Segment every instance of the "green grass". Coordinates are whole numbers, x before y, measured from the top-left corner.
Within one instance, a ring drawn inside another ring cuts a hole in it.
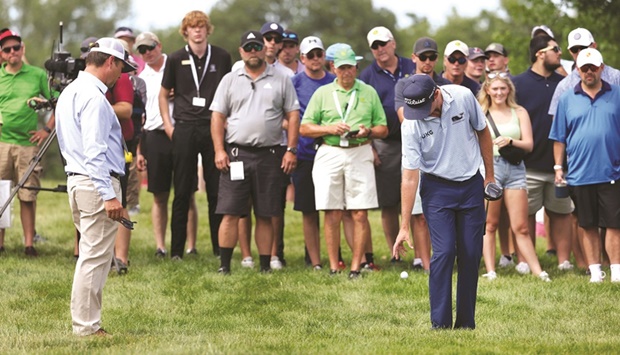
[[[205,195],[197,196],[200,216],[198,256],[177,264],[155,259],[150,220],[151,195],[144,190],[141,196],[141,211],[131,245],[129,274],[125,276],[110,275],[104,291],[103,326],[114,335],[108,338],[80,338],[72,335],[69,307],[73,270],[73,234],[66,194],[40,193],[36,228],[48,241],[37,245],[40,257],[32,260],[24,257],[19,217],[7,232],[6,241],[7,252],[0,258],[0,353],[280,353],[386,354],[469,353],[617,353],[620,346],[618,334],[618,297],[620,285],[608,283],[591,285],[581,271],[558,272],[555,259],[544,256],[544,238],[538,241],[538,250],[544,269],[550,273],[553,283],[544,283],[531,276],[520,276],[513,270],[499,270],[499,278],[493,282],[480,279],[477,309],[477,329],[473,331],[430,331],[427,275],[412,272],[407,280],[401,280],[398,273],[407,266],[390,267],[378,211],[370,214],[376,258],[383,270],[350,282],[344,274],[329,278],[327,271],[315,272],[303,266],[301,217],[288,206],[285,233],[288,268],[268,275],[241,268],[238,247],[234,257],[232,275],[224,277],[215,273],[220,263],[211,254],[207,224]],[[44,186],[55,185],[58,181],[43,180]],[[322,254],[324,265],[327,261],[323,242]]]

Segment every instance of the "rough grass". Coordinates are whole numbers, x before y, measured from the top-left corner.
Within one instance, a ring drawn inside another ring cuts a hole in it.
[[[73,231],[65,195],[45,192],[39,194],[37,228],[48,240],[36,245],[41,255],[37,260],[24,258],[20,222],[16,220],[6,236],[7,252],[0,257],[0,353],[183,353],[380,354],[555,353],[617,353],[620,346],[618,335],[618,297],[620,285],[608,283],[591,286],[581,270],[560,273],[555,266],[558,261],[544,255],[544,239],[539,239],[538,250],[544,269],[550,273],[553,283],[544,283],[531,276],[520,276],[513,270],[499,269],[499,278],[493,282],[480,279],[477,313],[477,329],[473,331],[430,331],[427,275],[411,271],[409,279],[401,280],[398,274],[409,265],[390,266],[378,212],[370,214],[376,257],[382,271],[365,275],[361,280],[349,281],[345,273],[331,278],[326,271],[316,272],[304,266],[300,215],[287,206],[285,234],[288,268],[266,276],[240,267],[238,249],[234,257],[232,275],[224,277],[215,273],[219,264],[209,248],[205,196],[198,196],[200,216],[198,256],[177,263],[155,259],[150,220],[151,195],[144,190],[141,196],[142,211],[132,240],[130,273],[125,276],[110,275],[104,291],[103,324],[114,336],[105,338],[79,338],[72,335],[69,309],[70,291],[74,267],[72,243]],[[56,185],[57,181],[44,181],[44,185]],[[324,264],[328,260],[323,249]]]

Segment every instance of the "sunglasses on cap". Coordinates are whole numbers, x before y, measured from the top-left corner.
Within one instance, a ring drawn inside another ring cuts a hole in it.
[[[264,47],[263,45],[256,43],[249,43],[243,46],[243,50],[248,53],[252,51],[253,50],[257,52],[262,51]]]
[[[376,50],[380,47],[382,47],[386,46],[389,41],[374,41],[371,46],[371,49]]]
[[[560,53],[561,52],[561,48],[560,47],[556,45],[557,46],[549,46],[545,48],[539,50],[539,52],[545,52],[551,50],[556,53]]]
[[[318,58],[322,58],[324,54],[323,50],[319,49],[315,49],[306,54],[305,57],[310,60],[314,59],[315,57]]]
[[[423,62],[424,62],[428,60],[433,61],[437,60],[438,56],[436,53],[434,53],[429,55],[423,54],[418,55],[418,58]]]
[[[263,34],[263,38],[268,42],[271,42],[272,40],[277,44],[281,43],[283,39],[279,34],[273,34],[269,33],[264,35]]]
[[[586,64],[582,66],[578,69],[583,73],[587,73],[589,71],[593,71],[591,72],[595,73],[601,68],[598,66],[596,66],[592,64]]]
[[[585,46],[574,46],[570,48],[569,47],[570,52],[574,54],[576,54],[580,52],[580,51],[589,47]]]
[[[505,78],[509,78],[509,74],[505,72],[499,72],[495,71],[497,72],[492,72],[487,74],[487,78],[491,79],[495,79],[497,77],[505,79]]]
[[[22,43],[11,46],[4,47],[3,46],[2,51],[7,54],[11,53],[11,49],[12,50],[16,52],[18,52],[22,47]]]
[[[157,44],[154,44],[150,46],[144,45],[142,45],[138,47],[138,52],[143,55],[144,54],[148,51],[153,51],[157,46]]]
[[[465,64],[467,62],[467,58],[465,57],[460,57],[458,58],[450,56],[446,59],[452,64],[454,64],[457,62],[461,65]]]

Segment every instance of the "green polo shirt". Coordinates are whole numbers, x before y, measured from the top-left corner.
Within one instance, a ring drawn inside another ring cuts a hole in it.
[[[377,126],[386,126],[387,122],[385,113],[383,109],[382,103],[375,89],[369,85],[357,80],[352,88],[347,91],[337,84],[337,79],[332,83],[319,87],[312,96],[304,113],[302,124],[307,123],[313,123],[322,126],[327,126],[342,122],[342,118],[336,107],[336,101],[333,93],[336,92],[341,109],[342,114],[345,115],[346,109],[352,95],[355,91],[355,96],[345,122],[351,127],[351,130],[358,130],[361,124],[369,128]],[[327,135],[323,137],[325,142],[330,145],[338,145],[340,141],[340,136],[334,135]],[[353,138],[348,141],[352,144],[358,144],[367,140],[367,138]]]
[[[45,71],[39,68],[24,64],[18,73],[14,74],[9,73],[5,71],[6,62],[0,70],[0,111],[3,122],[2,131],[0,134],[0,142],[15,144],[23,146],[30,146],[37,145],[29,142],[31,136],[28,132],[37,130],[38,122],[38,113],[27,105],[27,100],[33,97],[42,96],[50,100],[50,92],[47,81],[47,76]]]

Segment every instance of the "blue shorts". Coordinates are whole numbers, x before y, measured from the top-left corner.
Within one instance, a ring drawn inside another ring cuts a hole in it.
[[[493,156],[494,166],[494,177],[498,185],[504,189],[512,189],[516,190],[521,189],[527,189],[527,183],[525,166],[523,162],[518,165],[511,164],[500,156]],[[484,165],[482,165],[480,169],[482,174],[484,175]]]

